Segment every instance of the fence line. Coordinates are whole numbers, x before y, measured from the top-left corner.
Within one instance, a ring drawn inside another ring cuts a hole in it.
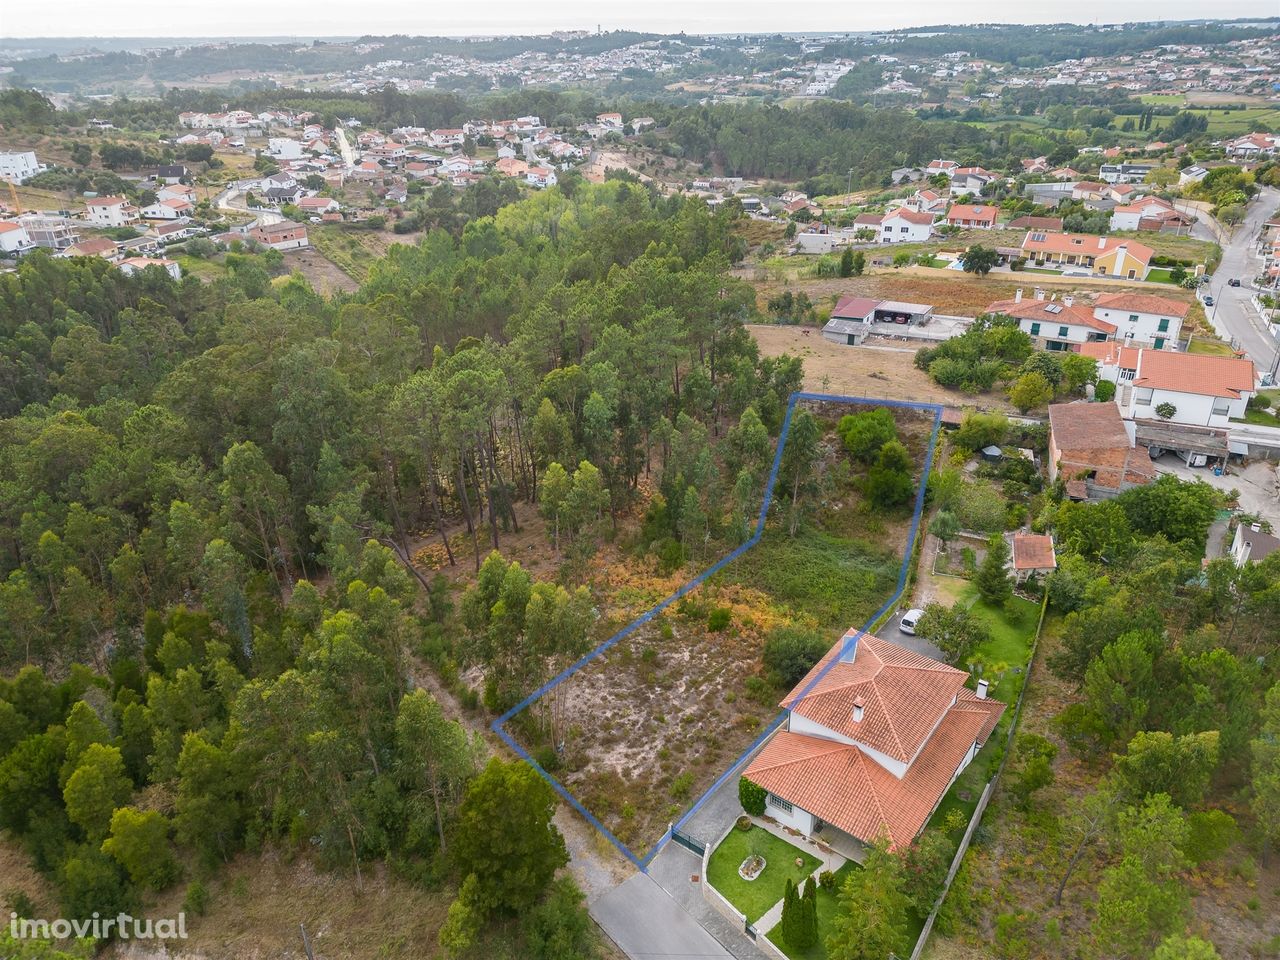
[[[1004,753],[995,772],[986,785],[975,809],[951,864],[943,887],[928,916],[920,935],[910,956],[910,960],[920,960],[939,912],[947,896],[996,785],[1008,761],[1027,693],[1030,688],[1031,674],[1047,611],[1047,590],[1042,598],[1040,614],[1032,644],[1025,678],[1014,708],[1004,746]]]

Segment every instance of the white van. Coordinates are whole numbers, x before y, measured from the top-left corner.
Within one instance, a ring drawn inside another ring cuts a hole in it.
[[[902,633],[915,636],[916,632],[916,625],[925,612],[921,609],[917,608],[912,608],[905,613],[900,620],[899,627]]]

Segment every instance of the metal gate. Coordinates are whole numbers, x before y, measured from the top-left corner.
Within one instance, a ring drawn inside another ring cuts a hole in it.
[[[703,857],[705,853],[705,845],[691,836],[673,828],[671,834],[674,841],[699,857]]]

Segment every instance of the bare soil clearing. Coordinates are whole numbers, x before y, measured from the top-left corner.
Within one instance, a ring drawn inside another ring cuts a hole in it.
[[[776,356],[786,353],[804,358],[805,390],[843,395],[930,402],[1008,411],[1012,409],[1003,396],[996,394],[971,396],[940,387],[913,364],[916,348],[900,341],[891,347],[876,344],[852,347],[827,341],[813,328],[764,324],[747,326],[764,356]]]

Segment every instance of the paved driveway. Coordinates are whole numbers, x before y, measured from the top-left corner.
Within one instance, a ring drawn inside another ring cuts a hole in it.
[[[660,886],[646,874],[637,873],[621,885],[598,899],[590,907],[591,915],[622,950],[634,960],[732,960],[733,956]],[[697,864],[696,858],[689,854],[688,861]]]
[[[900,628],[901,616],[907,612],[907,608],[903,607],[889,620],[879,632],[879,636],[905,648],[946,663],[946,658],[942,651],[925,638],[903,632]]]

